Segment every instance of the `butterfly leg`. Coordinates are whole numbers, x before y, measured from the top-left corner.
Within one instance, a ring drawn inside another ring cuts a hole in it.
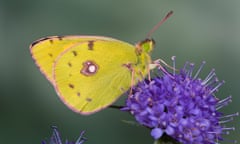
[[[147,67],[148,75],[148,80],[151,81],[150,66]]]
[[[135,78],[135,72],[132,68],[131,73],[131,77],[132,75],[131,79],[130,88],[129,96],[133,95],[132,94],[133,88],[135,81],[134,76]]]
[[[153,69],[157,67],[164,73],[168,75],[172,78],[174,78],[166,69],[166,68],[161,65],[161,63],[165,66],[175,71],[177,71],[177,69],[176,68],[169,65],[163,60],[162,59],[158,59],[154,61],[153,64],[150,65],[150,69]]]
[[[134,78],[136,73],[135,72],[133,68],[131,63],[126,64],[122,65],[125,66],[127,69],[128,67],[128,69],[131,73],[131,77],[130,88],[129,97],[132,93],[132,91],[135,81],[135,79]]]
[[[161,63],[167,67],[173,70],[177,70],[176,71],[178,70],[176,68],[169,65],[163,60],[162,59],[158,59],[153,62],[157,64],[161,64]]]

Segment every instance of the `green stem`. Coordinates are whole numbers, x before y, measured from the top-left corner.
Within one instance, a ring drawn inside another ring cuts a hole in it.
[[[163,136],[159,139],[154,141],[154,144],[180,144],[180,143],[171,137],[165,134],[163,134]]]

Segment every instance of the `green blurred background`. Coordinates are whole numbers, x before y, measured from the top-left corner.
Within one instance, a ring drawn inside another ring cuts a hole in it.
[[[134,120],[128,113],[124,113],[114,109],[107,109],[91,116],[83,116],[75,113],[68,109],[59,99],[51,85],[38,70],[33,61],[30,55],[29,46],[33,41],[42,37],[54,35],[97,35],[108,36],[132,43],[134,43],[145,38],[147,33],[168,11],[173,10],[175,14],[155,32],[153,36],[157,44],[153,54],[153,59],[160,58],[164,59],[167,63],[171,64],[170,56],[174,55],[177,56],[177,67],[181,67],[185,61],[195,62],[198,66],[203,59],[208,62],[202,74],[203,78],[214,67],[219,79],[224,79],[226,83],[217,94],[218,98],[223,98],[229,95],[233,95],[233,102],[228,106],[221,110],[225,113],[233,113],[240,110],[239,102],[240,100],[240,90],[239,92],[240,80],[239,76],[240,70],[240,0],[234,0],[229,1],[223,0],[170,0],[59,0],[0,0],[0,118],[0,144],[12,144],[16,143],[29,144],[39,144],[43,138],[50,137],[52,131],[50,126],[54,125],[58,126],[61,132],[63,139],[67,138],[74,141],[78,136],[81,130],[86,130],[87,144],[149,144],[153,142],[147,129],[126,124],[121,120]],[[240,141],[239,134],[239,118],[235,118],[234,122],[228,124],[228,126],[235,125],[236,131],[231,133],[226,139],[234,139]],[[229,143],[228,140],[222,143]]]

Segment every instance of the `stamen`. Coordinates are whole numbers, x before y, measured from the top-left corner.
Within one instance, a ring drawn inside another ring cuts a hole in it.
[[[56,144],[62,144],[60,136],[58,130],[57,132],[57,127],[56,126],[52,126],[53,130],[53,138],[55,143],[56,141]]]
[[[230,96],[226,97],[226,98],[219,101],[218,102],[216,105],[216,107],[222,107],[226,105],[231,102],[232,98],[231,94]]]
[[[214,93],[217,89],[225,83],[224,79],[223,81],[219,83],[216,87],[211,90],[210,93]]]
[[[237,142],[237,140],[230,140],[226,138],[224,138],[224,141],[227,141],[228,143],[232,143],[236,144]],[[221,134],[224,135],[229,135],[231,133],[228,131],[222,131]],[[235,128],[234,129],[235,131]]]
[[[235,144],[237,144],[237,140],[228,140],[231,142]]]
[[[225,105],[226,107],[229,103],[230,102],[231,102],[231,100],[228,102],[221,104],[223,105],[216,106],[216,110],[218,110],[224,107]]]
[[[202,61],[201,65],[200,66],[193,79],[196,79],[200,73],[206,63],[206,61]]]
[[[219,124],[221,124],[229,122],[233,120],[232,116],[231,118],[230,118],[226,120],[219,121]]]
[[[231,141],[235,144],[237,143],[237,140],[233,140]]]
[[[239,112],[238,112],[231,114],[219,117],[218,118],[220,119],[232,117],[239,116]]]
[[[220,104],[224,102],[228,101],[232,99],[232,96],[231,95],[219,101],[218,104]]]
[[[206,133],[212,134],[216,135],[214,136],[216,141],[214,144],[221,144],[219,143],[218,142],[220,133],[218,132],[213,131],[210,131]],[[208,141],[212,143],[214,141],[210,140],[212,141]],[[221,133],[222,135],[222,132]]]
[[[215,77],[211,79],[214,79],[205,84],[205,87],[207,87],[211,85],[213,85],[219,82],[218,78],[215,76]]]
[[[192,77],[192,73],[194,68],[194,63],[190,63],[188,72],[187,76],[191,78]]]
[[[80,134],[80,135],[75,144],[81,144],[87,140],[84,136],[83,138],[83,136],[85,132],[86,131],[82,131]]]
[[[175,64],[176,60],[176,56],[172,56],[171,58],[173,63],[173,76],[175,76],[176,70],[176,64],[175,66],[176,62]]]
[[[224,130],[229,131],[234,131],[235,129],[235,127],[230,127],[226,128],[222,128],[222,130],[223,130],[226,131]]]
[[[228,131],[222,131],[222,135],[229,135],[231,133]]]
[[[216,106],[216,110],[218,110],[227,105],[231,102],[232,102],[232,98],[231,100],[232,97],[230,96],[226,98],[225,97],[224,101],[220,102],[222,103],[217,103]]]
[[[217,134],[215,135],[219,134],[219,132],[211,131],[206,132],[212,134]]]
[[[231,140],[224,138],[224,142],[225,141],[228,143],[232,143],[236,144],[237,142],[237,140]],[[229,132],[225,135],[229,135],[230,133]]]
[[[189,64],[188,60],[187,62],[185,62],[183,69],[184,73],[185,71],[186,73],[187,67]]]
[[[202,85],[205,85],[211,78],[212,80],[212,77],[216,75],[215,73],[215,69],[212,69],[205,79],[203,80]]]

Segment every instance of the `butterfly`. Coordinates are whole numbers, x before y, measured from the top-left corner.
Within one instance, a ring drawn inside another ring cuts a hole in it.
[[[149,70],[157,66],[152,63],[150,55],[155,43],[153,39],[148,38],[142,41],[138,42],[135,46],[128,43],[113,38],[100,36],[52,36],[50,37],[42,38],[34,42],[30,46],[30,51],[33,59],[40,70],[52,84],[63,103],[67,105],[71,110],[84,115],[88,115],[104,109],[113,103],[122,95],[138,82],[143,80],[149,73]],[[172,11],[170,11],[149,33],[149,37],[153,31],[163,23],[166,19],[172,15]]]

